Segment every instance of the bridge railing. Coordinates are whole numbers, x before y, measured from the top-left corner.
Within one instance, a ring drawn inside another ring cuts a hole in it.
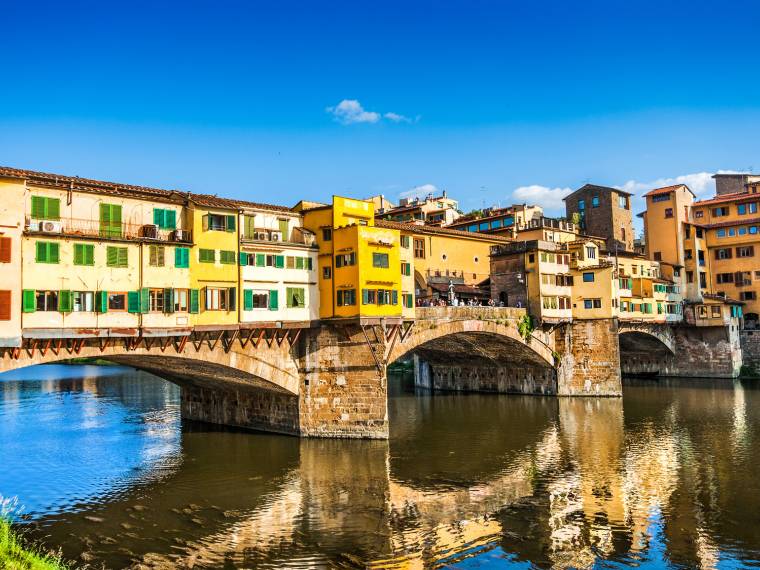
[[[468,320],[472,319],[487,320],[520,320],[526,313],[526,308],[504,307],[492,307],[484,306],[474,307],[466,306],[458,307],[447,306],[443,307],[415,307],[415,318],[418,320]]]

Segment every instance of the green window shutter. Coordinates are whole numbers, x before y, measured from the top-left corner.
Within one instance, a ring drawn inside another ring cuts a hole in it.
[[[240,266],[247,266],[248,264],[248,256],[245,252],[240,252],[239,255],[239,262]]]
[[[199,289],[191,289],[189,297],[189,312],[195,314],[199,313]]]
[[[244,218],[243,234],[245,238],[253,239],[255,232],[255,216],[245,215]]]
[[[37,241],[35,245],[36,247],[36,254],[35,259],[37,263],[46,263],[48,260],[48,251],[46,242]]]
[[[244,289],[244,310],[253,310],[253,291],[249,289]]]
[[[104,313],[108,312],[108,295],[107,291],[97,291],[95,297],[95,308],[96,312],[100,313]]]
[[[276,255],[275,258],[275,267],[278,268],[284,268],[284,256],[282,255]]]
[[[271,290],[269,293],[269,310],[278,310],[279,306],[278,297],[278,291],[276,290]]]
[[[166,210],[165,217],[165,229],[173,230],[176,229],[176,210]]]
[[[308,270],[312,270],[313,268],[313,261],[311,257],[307,257],[309,258],[306,258],[307,264],[307,268]]]
[[[281,232],[283,241],[288,241],[289,237],[289,224],[288,220],[278,220],[279,224],[279,231]]]
[[[26,313],[35,312],[36,308],[36,290],[23,290],[22,297],[22,311]]]
[[[49,251],[49,263],[53,263],[57,264],[60,260],[60,243],[48,243]]]
[[[45,206],[45,198],[38,196],[32,196],[31,201],[31,217],[37,219],[44,219],[46,207]]]
[[[230,287],[228,290],[228,310],[233,311],[237,310],[237,292],[236,287]]]
[[[140,313],[140,291],[129,291],[128,294],[128,313]]]
[[[148,313],[150,310],[150,288],[142,288],[140,291],[140,313]]]
[[[394,305],[397,305],[398,303],[398,291],[396,290],[392,290],[391,296],[392,294],[392,299],[391,303]]]
[[[170,314],[174,312],[174,288],[164,288],[164,313]]]
[[[107,246],[107,266],[112,267],[116,266],[118,262],[118,255],[117,248],[113,246]]]
[[[165,210],[157,208],[153,208],[153,223],[163,229],[165,225]]]
[[[363,289],[362,292],[362,303],[366,305],[367,304],[369,303],[369,292],[367,289]]]
[[[297,288],[295,292],[295,295],[298,307],[304,307],[305,305],[305,290],[302,288]]]
[[[128,267],[128,248],[124,247],[118,249],[118,267]]]
[[[60,220],[60,199],[54,198],[47,198],[46,203],[46,210],[45,215],[46,219],[55,220]]]
[[[303,269],[304,267],[304,258],[300,257],[296,257],[295,262],[295,268],[298,269]]]
[[[176,247],[175,250],[175,267],[180,268],[189,268],[189,249],[182,247]]]
[[[72,291],[68,290],[59,290],[58,306],[59,312],[64,313],[68,313],[72,311],[73,298]]]
[[[199,261],[206,263],[214,263],[216,259],[216,251],[212,249],[199,249]]]
[[[225,218],[226,218],[225,229],[228,232],[233,232],[236,230],[235,215],[226,215]]]
[[[121,225],[122,217],[122,206],[113,204],[101,203],[99,207],[100,213],[100,234],[106,237],[121,237],[122,231]]]
[[[257,253],[255,257],[256,265],[256,266],[261,267],[265,266],[266,260],[265,254],[261,253]]]

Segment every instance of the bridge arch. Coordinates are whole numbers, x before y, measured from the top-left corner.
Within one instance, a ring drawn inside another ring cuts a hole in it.
[[[671,327],[667,324],[649,323],[632,323],[620,322],[618,326],[621,358],[628,354],[657,355],[674,356],[676,349],[676,341]]]

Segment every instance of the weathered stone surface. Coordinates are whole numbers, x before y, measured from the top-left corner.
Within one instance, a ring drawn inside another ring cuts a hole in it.
[[[760,371],[760,330],[745,330],[740,332],[740,341],[743,359],[743,363],[748,366],[753,367],[755,370]]]
[[[622,390],[617,319],[598,319],[594,320],[576,320],[554,330],[554,346],[560,362],[557,371],[557,393],[561,396],[622,396]]]

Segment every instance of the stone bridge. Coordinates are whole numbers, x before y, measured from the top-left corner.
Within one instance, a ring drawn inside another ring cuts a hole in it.
[[[645,373],[696,370],[708,349],[720,360],[716,375],[727,375],[732,361],[719,356],[726,343],[716,338],[695,342],[685,333],[669,327],[662,330],[626,323],[619,328],[616,320],[576,321],[530,331],[519,328],[526,315],[525,309],[480,307],[417,308],[415,320],[358,319],[286,326],[269,323],[236,326],[162,330],[149,329],[39,330],[25,332],[22,348],[3,348],[0,371],[75,358],[100,358],[148,371],[175,383],[182,387],[182,416],[188,419],[303,436],[388,438],[386,366],[400,360],[414,360],[418,385],[444,390],[576,396],[621,396],[622,390],[620,376],[622,354],[623,371]],[[683,345],[690,349],[696,360],[684,366],[676,356]]]

